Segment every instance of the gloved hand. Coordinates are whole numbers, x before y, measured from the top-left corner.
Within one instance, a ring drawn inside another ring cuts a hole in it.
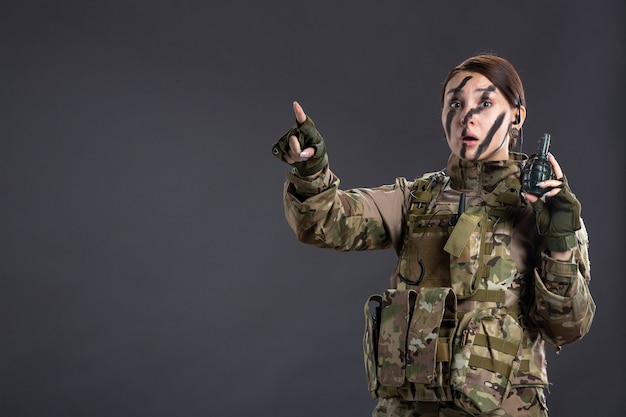
[[[564,175],[561,180],[563,188],[554,196],[545,198],[545,203],[541,198],[532,204],[536,214],[538,228],[541,233],[546,235],[548,248],[552,251],[565,251],[571,249],[576,246],[577,242],[574,232],[581,228],[580,218],[581,210],[581,204],[572,192]]]
[[[575,231],[581,228],[580,216],[581,212],[581,204],[569,187],[567,180],[555,158],[550,154],[548,159],[552,165],[553,171],[557,179],[544,181],[540,186],[548,190],[542,199],[528,194],[524,194],[525,198],[531,203],[535,212],[539,232],[545,236],[549,250],[562,252],[574,248],[577,243]]]
[[[313,121],[304,112],[298,103],[294,101],[294,112],[296,116],[297,125],[287,131],[272,147],[272,153],[278,158],[295,167],[299,176],[306,177],[318,173],[328,165],[328,159],[325,144],[321,135],[317,130]]]

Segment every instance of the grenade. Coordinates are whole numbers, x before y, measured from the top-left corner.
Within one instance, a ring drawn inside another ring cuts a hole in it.
[[[530,158],[523,167],[522,172],[522,191],[540,197],[550,190],[552,188],[540,188],[537,184],[546,180],[552,179],[553,175],[551,165],[548,160],[548,151],[550,144],[550,134],[545,133],[539,141],[539,146],[538,153]]]

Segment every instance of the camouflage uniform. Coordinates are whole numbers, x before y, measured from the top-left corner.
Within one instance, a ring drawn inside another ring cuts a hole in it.
[[[414,181],[398,178],[394,184],[368,189],[339,190],[339,180],[328,167],[312,182],[289,172],[284,194],[286,219],[301,242],[320,247],[346,251],[394,248],[400,259],[391,276],[391,288],[367,301],[377,301],[382,313],[373,320],[366,304],[365,360],[370,392],[379,401],[372,416],[546,416],[547,411],[543,389],[548,384],[544,340],[558,348],[582,337],[588,332],[596,308],[589,291],[590,269],[587,234],[584,225],[576,233],[578,244],[570,261],[560,261],[550,257],[543,237],[537,231],[535,215],[530,204],[525,204],[519,196],[519,163],[523,155],[512,153],[509,161],[468,162],[451,155],[446,175],[438,173]],[[464,210],[459,210],[461,191],[467,196]],[[447,226],[452,218],[455,227]]]

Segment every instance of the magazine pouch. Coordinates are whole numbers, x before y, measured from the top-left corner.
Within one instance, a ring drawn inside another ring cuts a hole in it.
[[[463,213],[458,220],[447,241],[444,250],[450,254],[449,264],[451,281],[451,285],[459,299],[465,299],[470,297],[477,291],[480,280],[483,276],[484,262],[481,262],[485,252],[485,234],[489,223],[487,215],[485,212],[470,213],[470,207],[467,212]]]
[[[450,288],[437,287],[412,290],[386,289],[383,294],[370,296],[364,307],[365,321],[365,330],[363,342],[365,365],[369,391],[373,398],[400,395],[409,400],[409,393],[417,389],[423,390],[427,387],[441,386],[449,381],[449,364],[451,355],[450,340],[453,335],[456,324],[456,297]],[[442,362],[445,362],[446,376],[442,376]]]
[[[382,295],[381,316],[379,335],[377,346],[378,352],[377,357],[378,381],[382,386],[399,387],[405,383],[406,352],[406,341],[410,314],[416,298],[416,292],[412,290],[403,290],[389,289],[384,291]]]
[[[412,383],[428,385],[434,384],[440,386],[447,382],[448,366],[450,359],[450,337],[456,325],[456,311],[457,299],[451,288],[425,288],[421,287],[418,292],[407,334],[407,350],[406,379]],[[442,364],[445,364],[446,372],[442,372]]]
[[[454,338],[451,368],[451,382],[455,404],[474,416],[489,412],[499,407],[511,388],[511,380],[519,368],[521,358],[522,340],[522,328],[514,318],[497,308],[480,310],[466,314],[461,321]]]
[[[377,374],[377,369],[378,335],[380,327],[381,307],[382,298],[381,295],[371,295],[368,299],[364,306],[365,328],[363,338],[363,346],[364,360],[368,389],[373,399],[377,398],[377,389],[378,385]]]

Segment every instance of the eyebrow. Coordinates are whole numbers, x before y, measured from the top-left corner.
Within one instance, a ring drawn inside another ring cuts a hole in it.
[[[473,91],[474,93],[483,92],[488,92],[486,93],[494,92],[496,89],[495,85],[491,84],[489,86],[482,88],[478,88]],[[465,83],[463,82],[457,87],[451,89],[446,92],[446,96],[452,93],[456,94],[460,93]]]
[[[496,89],[495,85],[492,84],[488,86],[488,87],[476,89],[475,92],[494,92]]]

